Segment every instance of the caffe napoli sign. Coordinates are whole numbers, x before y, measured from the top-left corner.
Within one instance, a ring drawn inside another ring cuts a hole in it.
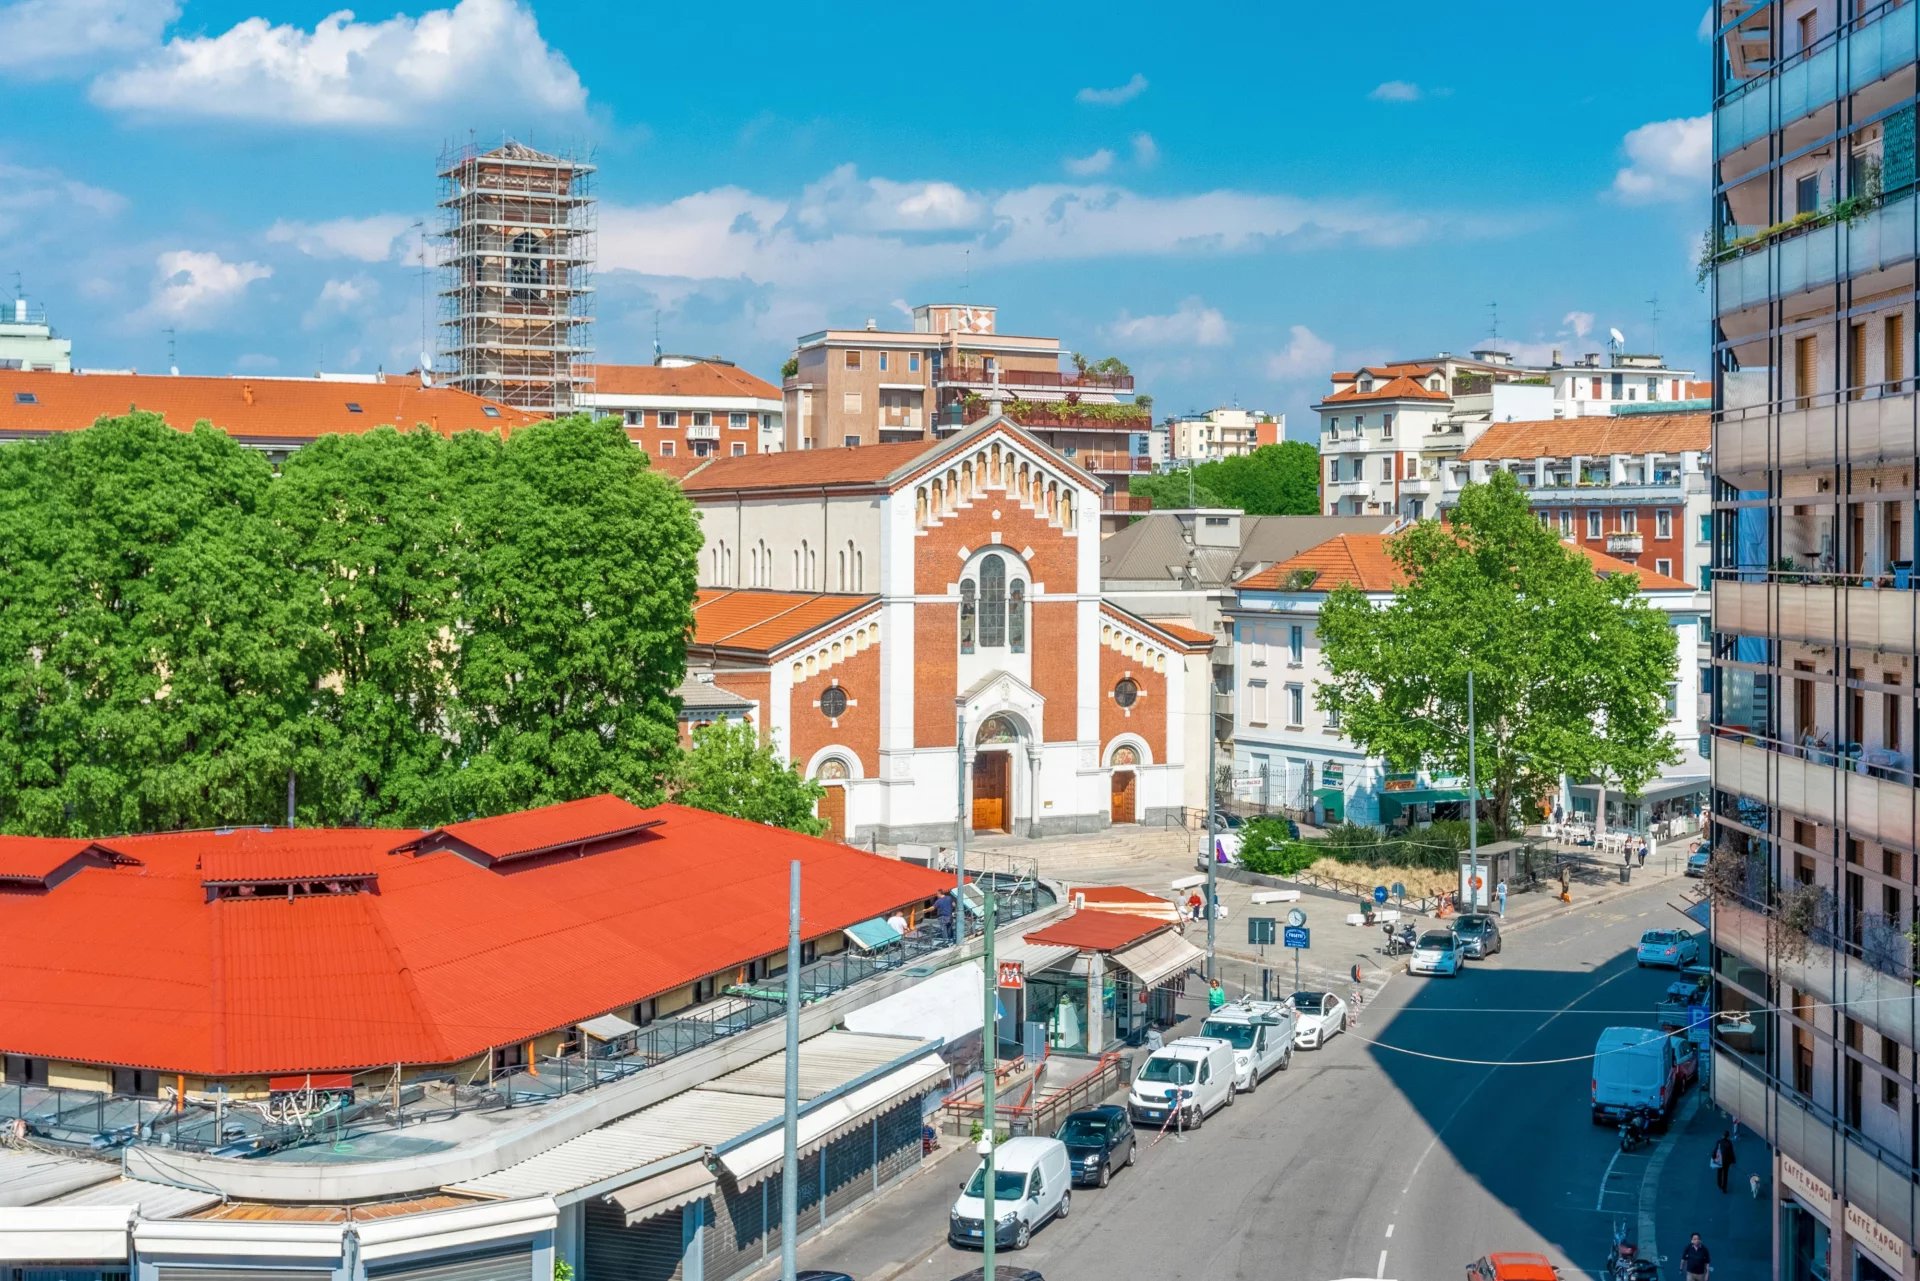
[[[1850,1202],[1845,1208],[1844,1220],[1848,1234],[1882,1261],[1896,1275],[1904,1275],[1907,1255],[1907,1246],[1900,1236],[1886,1228]]]

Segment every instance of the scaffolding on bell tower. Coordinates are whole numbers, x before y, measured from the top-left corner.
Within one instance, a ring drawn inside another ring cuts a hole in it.
[[[472,393],[533,412],[568,413],[589,384],[596,219],[590,180],[596,166],[568,154],[545,154],[511,139],[485,153],[470,145],[447,148],[439,161],[443,286],[440,292],[444,382]]]

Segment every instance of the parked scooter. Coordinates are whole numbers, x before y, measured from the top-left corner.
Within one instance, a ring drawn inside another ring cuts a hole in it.
[[[1382,950],[1385,956],[1392,957],[1411,953],[1414,949],[1416,935],[1414,927],[1411,922],[1404,924],[1397,933],[1391,923],[1383,924],[1382,928],[1385,940]]]
[[[1613,1234],[1613,1243],[1600,1274],[1604,1281],[1658,1281],[1659,1271],[1657,1261],[1638,1256],[1637,1242],[1627,1239],[1625,1223],[1616,1221]]]
[[[1652,1129],[1651,1110],[1642,1107],[1630,1110],[1623,1119],[1619,1128],[1619,1139],[1620,1151],[1624,1153],[1631,1152],[1646,1144],[1650,1140]]]

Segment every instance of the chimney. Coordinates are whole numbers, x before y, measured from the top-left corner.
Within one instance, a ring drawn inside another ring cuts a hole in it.
[[[877,321],[873,318],[868,318],[865,323],[865,330],[869,332],[873,332],[877,331]]]
[[[242,395],[243,403],[250,406],[254,403],[254,397],[252,385],[249,381],[242,384]]]
[[[1561,349],[1552,349],[1551,356],[1551,365],[1556,367],[1561,365],[1562,361],[1562,356]]]

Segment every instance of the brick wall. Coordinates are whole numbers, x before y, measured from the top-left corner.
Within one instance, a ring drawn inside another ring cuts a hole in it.
[[[881,644],[875,643],[795,686],[792,697],[790,754],[803,767],[824,747],[841,746],[857,755],[862,776],[875,777],[879,768],[880,680]],[[846,693],[850,705],[837,722],[830,721],[817,706],[822,690],[837,683]]]
[[[1167,676],[1154,670],[1142,660],[1122,653],[1107,645],[1100,645],[1100,682],[1099,680],[1101,760],[1104,765],[1110,744],[1120,734],[1135,734],[1147,743],[1153,764],[1167,760],[1166,732],[1167,716]],[[1130,710],[1121,708],[1113,696],[1114,687],[1124,678],[1131,678],[1140,688],[1139,696]],[[1178,656],[1169,654],[1169,668],[1178,661]]]

